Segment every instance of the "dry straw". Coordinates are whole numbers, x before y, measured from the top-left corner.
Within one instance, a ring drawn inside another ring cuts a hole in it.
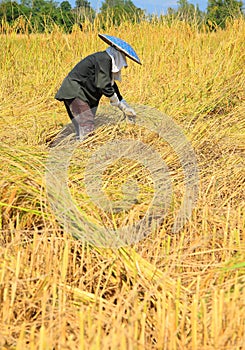
[[[106,48],[97,36],[98,31],[89,27],[83,32],[76,30],[68,36],[57,28],[49,34],[1,35],[0,67],[1,85],[0,128],[1,150],[0,204],[1,210],[0,287],[0,344],[2,349],[193,349],[243,349],[245,342],[245,286],[244,151],[244,81],[244,48],[245,26],[244,20],[237,20],[222,30],[214,32],[200,31],[190,25],[176,21],[170,25],[163,22],[134,24],[125,23],[118,28],[108,27],[110,34],[120,36],[133,45],[143,63],[142,67],[130,63],[124,74],[124,82],[119,86],[127,102],[152,106],[171,116],[182,129],[194,148],[197,157],[200,175],[200,190],[199,201],[188,224],[176,235],[171,234],[173,215],[171,209],[162,226],[135,246],[122,248],[118,250],[97,248],[75,240],[58,223],[46,198],[44,175],[49,143],[68,121],[64,108],[53,97],[62,80],[72,66],[89,53]],[[173,212],[183,194],[183,175],[177,158],[169,146],[153,134],[137,130],[123,123],[120,127],[103,127],[77,151],[83,160],[110,137],[116,138],[125,135],[148,142],[158,150],[169,166],[174,189]],[[148,173],[137,164],[122,161],[107,171],[104,178],[108,195],[120,197],[120,192],[115,183],[132,174],[140,183],[140,202],[129,214],[128,220],[135,220],[146,209],[151,197],[152,183]],[[70,190],[77,202],[85,201],[88,218],[107,225],[120,225],[126,216],[110,213],[104,217],[88,199],[83,191],[82,163],[71,165],[69,179]],[[102,104],[109,103],[103,98]]]

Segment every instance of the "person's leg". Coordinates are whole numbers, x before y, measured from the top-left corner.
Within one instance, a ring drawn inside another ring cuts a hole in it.
[[[73,100],[64,100],[64,103],[68,114],[70,118],[75,129],[76,137],[78,140],[79,138],[79,126],[76,120],[71,112],[70,107],[69,107],[72,101]]]
[[[76,98],[72,100],[65,100],[64,102],[69,116],[74,126],[76,131],[77,139],[83,139],[90,133],[94,130],[94,114],[87,103],[83,101],[78,98]]]

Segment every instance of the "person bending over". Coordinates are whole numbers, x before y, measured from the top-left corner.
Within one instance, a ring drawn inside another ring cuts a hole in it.
[[[115,81],[121,81],[121,71],[123,67],[127,68],[127,56],[141,65],[141,63],[133,48],[126,42],[116,37],[103,34],[99,34],[100,38],[110,45],[105,51],[93,53],[80,61],[69,73],[65,78],[55,96],[56,99],[64,102],[68,114],[75,128],[77,140],[84,140],[94,129],[94,118],[100,100],[103,95],[109,99],[111,105],[117,107],[133,122],[136,116],[135,112],[127,103],[123,98]]]

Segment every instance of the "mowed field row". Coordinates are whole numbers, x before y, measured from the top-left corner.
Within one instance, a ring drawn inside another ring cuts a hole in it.
[[[104,190],[112,200],[122,199],[121,186],[128,177],[137,182],[139,187],[139,200],[129,212],[105,214],[87,197],[84,186],[84,168],[94,151],[109,141],[129,138],[147,143],[160,154],[168,166],[173,189],[171,205],[163,223],[138,243],[116,249],[96,247],[73,238],[70,231],[59,224],[47,198],[45,178],[46,164],[52,139],[70,122],[63,105],[53,98],[65,75],[82,57],[99,50],[103,50],[107,47],[98,37],[98,29],[74,30],[69,36],[57,28],[52,33],[19,35],[15,33],[0,36],[0,146],[1,150],[0,183],[0,305],[0,349],[113,349],[146,349],[237,350],[245,349],[245,211],[244,203],[245,154],[245,73],[245,20],[236,20],[225,29],[214,32],[202,31],[178,21],[172,24],[143,22],[133,25],[125,22],[119,27],[107,28],[106,33],[120,37],[132,45],[142,61],[142,67],[130,61],[119,87],[124,98],[137,109],[142,105],[153,107],[149,120],[154,120],[156,109],[168,116],[180,128],[195,152],[199,174],[199,196],[191,218],[179,232],[174,234],[171,229],[184,192],[183,171],[176,152],[156,134],[128,124],[106,125],[106,120],[119,116],[103,97],[97,118],[103,122],[93,136],[78,146],[71,160],[68,176],[68,184],[71,195],[92,224],[115,228],[140,218],[147,209],[154,194],[154,188],[149,171],[131,160],[120,159],[103,174]]]

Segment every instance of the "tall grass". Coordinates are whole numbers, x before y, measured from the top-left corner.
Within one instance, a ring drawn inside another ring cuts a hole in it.
[[[80,59],[88,54],[105,48],[105,44],[97,38],[98,30],[89,28],[83,32],[75,30],[68,36],[57,28],[50,34],[17,35],[13,33],[1,36],[0,67],[1,85],[0,94],[1,184],[0,188],[1,226],[0,269],[0,348],[29,349],[235,349],[244,349],[245,339],[245,283],[244,144],[244,51],[245,22],[239,19],[223,30],[218,30],[214,33],[199,31],[189,25],[177,21],[171,24],[142,22],[138,24],[125,23],[117,28],[111,26],[109,33],[120,37],[132,44],[143,62],[141,67],[130,61],[120,86],[122,94],[129,103],[150,105],[171,116],[191,142],[197,156],[200,175],[199,199],[190,221],[176,236],[171,233],[171,212],[162,226],[135,246],[118,249],[101,249],[74,240],[71,235],[60,227],[47,201],[44,177],[49,142],[69,121],[63,105],[54,100],[54,95],[65,75]],[[83,185],[80,164],[85,160],[83,156],[112,137],[129,136],[136,138],[143,138],[160,152],[172,170],[171,176],[175,189],[176,204],[183,189],[181,183],[182,175],[171,149],[153,135],[141,134],[124,124],[121,129],[108,127],[98,130],[94,136],[79,148],[81,163],[73,161],[69,176],[72,193],[78,202],[83,196]],[[141,170],[142,188],[150,188],[149,175]],[[97,220],[96,208],[88,205],[89,214]],[[142,207],[147,204],[148,194],[143,195]],[[123,177],[128,174],[125,164],[118,164],[124,170]],[[114,181],[121,181],[116,171]],[[138,215],[137,208],[133,213],[132,220]],[[102,106],[109,103],[103,97]],[[134,171],[139,173],[137,166]]]

